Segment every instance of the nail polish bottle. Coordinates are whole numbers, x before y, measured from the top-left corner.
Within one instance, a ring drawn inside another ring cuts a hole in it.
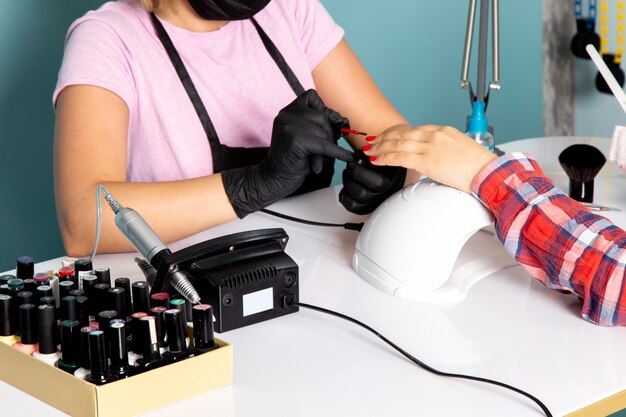
[[[36,292],[35,297],[37,299],[41,299],[41,297],[45,297],[47,296],[54,297],[52,289],[52,287],[48,285],[41,285],[36,288]]]
[[[63,259],[62,258],[61,264],[62,262],[62,267],[69,267],[73,269],[74,269],[74,265],[77,260],[77,258],[73,257],[67,257]]]
[[[27,256],[22,256],[17,258],[16,267],[16,277],[21,279],[28,278],[33,278],[34,274],[34,258]]]
[[[108,331],[107,339],[109,340],[110,350],[110,372],[119,379],[126,378],[135,374],[129,364],[126,342],[125,321],[121,319],[116,319],[111,321]]]
[[[169,303],[170,297],[168,293],[166,292],[162,292],[160,293],[156,293],[151,295],[150,298],[150,303],[151,307],[155,307],[159,306],[167,308],[169,308]]]
[[[62,357],[57,362],[57,367],[62,370],[71,374],[73,374],[79,368],[78,357],[80,338],[79,340],[80,326],[78,320],[63,320],[61,323],[61,347]]]
[[[191,320],[191,316],[188,317],[187,314],[186,303],[185,299],[181,298],[171,298],[170,301],[168,309],[176,309],[180,311],[181,313],[183,322],[186,323]]]
[[[159,342],[160,353],[162,354],[166,351],[167,345],[165,320],[164,317],[164,313],[168,308],[161,306],[157,306],[150,309],[150,315],[155,316],[155,322],[157,334]]]
[[[16,294],[16,298],[18,306],[24,304],[35,304],[35,297],[33,293],[29,291],[21,291]]]
[[[77,308],[76,297],[71,295],[65,297],[61,300],[60,317],[61,320],[78,320],[78,313]]]
[[[130,279],[122,277],[114,280],[115,288],[124,288],[124,309],[120,313],[120,317],[125,318],[131,315],[133,311],[133,308],[131,296],[131,286]]]
[[[140,281],[132,283],[131,289],[133,302],[133,313],[139,312],[143,312],[148,313],[150,309],[150,304],[149,287],[147,281]]]
[[[54,297],[50,296],[46,296],[39,298],[37,305],[43,305],[45,304],[50,305],[56,307],[56,301]]]
[[[38,336],[37,313],[36,306],[33,304],[24,304],[19,307],[19,313],[21,332],[21,341],[13,345],[14,348],[26,354],[31,355],[39,349],[38,342]]]
[[[38,286],[34,279],[32,278],[26,278],[28,279],[23,279],[24,289],[22,290],[32,292],[34,295],[37,286]]]
[[[75,280],[74,276],[75,272],[73,266],[63,266],[58,270],[58,274],[61,281],[63,281],[70,280],[75,282]]]
[[[58,330],[55,313],[55,308],[50,305],[41,305],[37,308],[38,312],[39,349],[39,350],[33,353],[33,357],[52,366],[54,366],[61,356],[57,349],[55,335]]]
[[[106,289],[106,302],[104,306],[106,310],[114,310],[118,312],[118,317],[122,319],[126,319],[126,315],[124,315],[125,307],[125,289],[118,287],[115,287]]]
[[[98,329],[96,327],[88,326],[84,326],[80,328],[79,341],[79,361],[80,367],[74,373],[75,376],[79,378],[84,380],[91,372],[90,368],[91,366],[90,362],[89,339],[89,335],[92,331],[96,331]]]
[[[98,385],[102,385],[117,380],[109,372],[107,358],[105,350],[105,338],[103,330],[97,330],[90,332],[89,337],[90,363],[91,373],[84,379],[88,382]]]
[[[95,303],[95,313],[96,317],[98,313],[105,310],[109,310],[108,305],[109,300],[108,297],[108,289],[111,287],[107,284],[95,284],[93,287],[93,295],[90,297],[88,293],[87,296],[91,298]]]
[[[96,276],[89,276],[83,279],[83,285],[82,290],[84,291],[83,295],[89,298],[90,302],[90,307],[89,314],[94,317],[100,310],[100,304],[96,295],[96,290],[94,286],[98,284]]]
[[[126,321],[127,344],[129,360],[130,365],[134,366],[137,360],[141,358],[139,347],[137,345],[137,325],[139,320],[144,317],[148,317],[148,314],[144,312],[136,312],[131,315],[130,320]]]
[[[92,262],[88,259],[77,259],[74,263],[75,274],[79,290],[83,288],[82,282],[84,275],[92,274],[93,267]]]
[[[74,281],[70,280],[64,280],[59,283],[59,297],[60,295],[62,301],[63,297],[65,297],[71,295],[69,291],[76,289],[76,284]]]
[[[215,342],[214,337],[213,310],[212,306],[208,304],[201,304],[193,306],[192,310],[193,322],[193,350],[194,354],[206,353],[219,347]]]
[[[136,334],[136,338],[135,342],[138,350],[142,357],[136,361],[135,366],[142,371],[153,369],[166,365],[168,362],[162,359],[160,352],[159,343],[156,328],[156,318],[153,316],[147,316],[139,319],[135,324]]]
[[[184,322],[182,313],[178,310],[174,309],[169,309],[164,312],[165,321],[168,344],[168,350],[162,354],[164,359],[169,362],[177,362],[193,356],[193,353],[188,351],[188,343],[186,335],[186,327]]]
[[[18,342],[19,342],[19,338],[15,335],[10,318],[11,310],[12,296],[3,294],[0,297],[0,343],[4,343],[12,346]]]
[[[96,268],[94,271],[97,278],[97,283],[102,283],[106,284],[111,285],[111,281],[110,270],[107,266],[103,268]]]
[[[88,297],[84,296],[76,296],[77,319],[82,327],[89,326],[90,321],[89,310],[89,301]]]

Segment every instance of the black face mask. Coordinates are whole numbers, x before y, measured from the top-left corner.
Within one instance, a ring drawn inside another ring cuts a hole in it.
[[[195,12],[201,17],[207,20],[242,20],[249,19],[264,8],[271,0],[188,0]]]

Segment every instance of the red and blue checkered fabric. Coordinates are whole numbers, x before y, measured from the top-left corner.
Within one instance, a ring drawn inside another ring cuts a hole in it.
[[[511,153],[494,160],[477,175],[472,184],[472,193],[495,214],[497,235],[509,253],[534,277],[552,289],[576,293],[582,302],[582,317],[594,323],[607,326],[626,325],[626,293],[624,286],[626,275],[626,232],[613,224],[607,219],[593,213],[555,187],[550,179],[546,178],[535,160],[530,155],[522,153]]]

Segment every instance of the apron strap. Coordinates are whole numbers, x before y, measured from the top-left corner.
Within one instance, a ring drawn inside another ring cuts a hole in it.
[[[220,153],[219,144],[220,146],[219,138],[209,115],[182,60],[165,29],[154,13],[150,13],[151,17],[159,39],[163,45],[189,97],[200,120],[203,128],[207,136],[211,149],[212,155],[217,155]]]
[[[225,168],[221,160],[222,147],[217,133],[209,115],[181,58],[162,24],[154,13],[150,13],[151,18],[155,28],[158,37],[165,49],[193,105],[208,139],[211,150],[214,168],[214,172],[220,172]],[[276,64],[294,92],[298,96],[305,91],[295,74],[289,66],[280,52],[265,32],[253,17],[251,20],[261,39],[266,49]]]
[[[305,92],[303,87],[294,73],[278,49],[258,23],[253,17],[251,20],[255,27],[267,51],[273,59],[296,95],[298,96]]]

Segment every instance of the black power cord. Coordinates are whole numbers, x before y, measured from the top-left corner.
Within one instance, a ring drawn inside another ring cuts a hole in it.
[[[295,301],[292,296],[287,295],[283,299],[284,305],[291,305],[306,308],[344,319],[353,323],[369,331],[381,339],[412,362],[427,371],[440,376],[472,380],[490,384],[509,389],[530,399],[540,407],[547,417],[553,417],[548,408],[537,398],[530,394],[522,390],[507,384],[493,380],[485,378],[461,374],[450,373],[437,370],[422,362],[389,340],[374,329],[367,325],[353,318],[331,310],[316,306]]]
[[[270,210],[266,209],[262,209],[261,211],[267,214],[281,218],[287,220],[315,226],[332,227],[341,227],[345,229],[350,230],[361,231],[365,223],[328,223],[312,221],[298,218],[287,215]]]

